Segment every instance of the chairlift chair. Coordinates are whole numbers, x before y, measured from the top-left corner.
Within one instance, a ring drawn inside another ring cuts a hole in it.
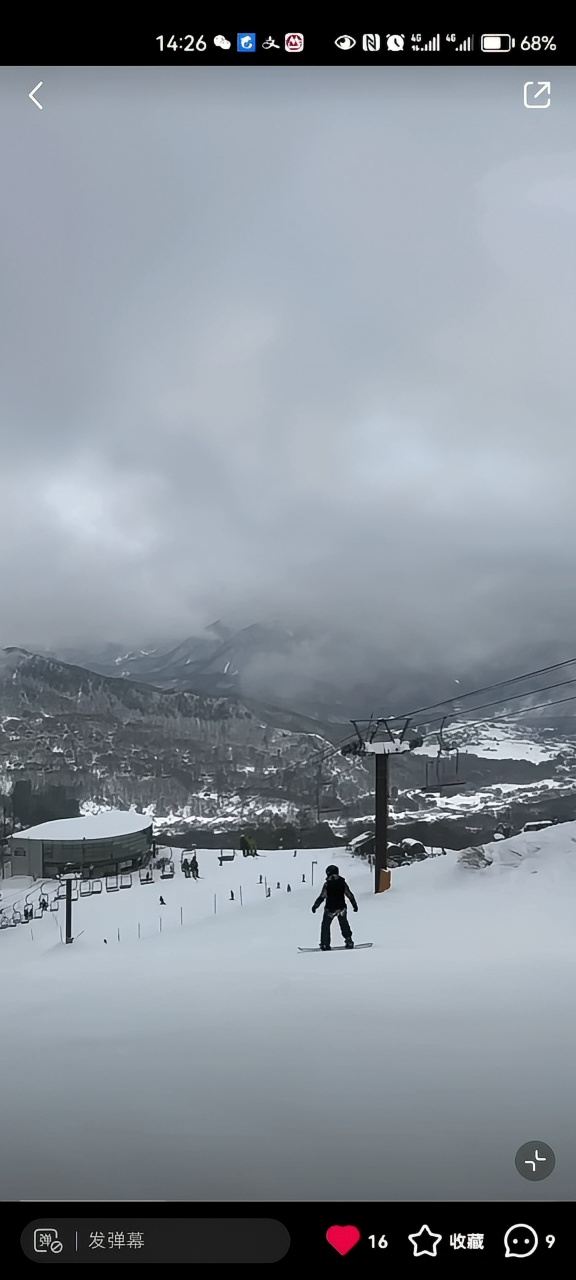
[[[438,735],[439,749],[434,761],[426,760],[425,766],[426,778],[425,786],[421,789],[425,793],[432,794],[447,788],[460,785],[459,772],[459,750],[449,746],[444,741],[441,728]],[[450,779],[441,780],[440,767],[440,762],[444,754],[448,754],[455,749],[455,776]],[[431,782],[430,777],[430,772],[433,767],[435,775],[435,780]]]
[[[49,905],[49,910],[52,912],[57,912],[59,909],[59,899],[57,894],[53,896],[53,897]]]
[[[119,883],[118,876],[115,872],[114,874],[106,874],[106,892],[114,892],[119,890]]]
[[[91,896],[93,891],[92,888],[92,884],[90,880],[82,880],[80,884],[80,898]]]
[[[161,879],[169,879],[173,878],[175,874],[175,870],[174,863],[170,860],[163,868],[161,872]]]
[[[128,872],[124,872],[120,874],[119,885],[118,887],[121,889],[127,889],[132,887],[132,874]]]
[[[103,888],[101,879],[96,879],[92,881],[92,895],[97,895],[102,893]]]
[[[154,878],[152,870],[150,867],[141,867],[139,870],[139,881],[141,885],[154,884]]]

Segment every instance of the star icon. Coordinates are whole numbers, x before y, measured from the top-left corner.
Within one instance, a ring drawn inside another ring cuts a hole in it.
[[[423,1225],[419,1232],[409,1235],[409,1241],[412,1243],[414,1252],[413,1256],[416,1257],[427,1255],[433,1257],[437,1257],[437,1248],[442,1238],[440,1234],[433,1233],[427,1225]]]

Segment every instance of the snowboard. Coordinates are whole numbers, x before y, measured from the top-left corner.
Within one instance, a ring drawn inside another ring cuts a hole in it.
[[[354,950],[371,948],[373,945],[372,941],[365,943],[357,944],[352,948],[348,948],[342,945],[337,946],[333,946],[329,949],[332,951],[339,950],[348,950],[352,951]],[[306,948],[302,947],[298,947],[298,952],[314,952],[321,951],[321,947],[310,947]]]

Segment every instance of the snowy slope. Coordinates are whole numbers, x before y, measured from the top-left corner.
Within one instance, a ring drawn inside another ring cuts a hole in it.
[[[576,1114],[573,1106],[576,1024],[572,1015],[575,962],[576,823],[521,838],[532,851],[519,868],[499,864],[477,873],[461,867],[452,854],[394,872],[392,892],[374,898],[368,868],[339,851],[280,853],[218,866],[214,852],[199,851],[201,882],[180,879],[78,902],[74,925],[85,932],[72,947],[62,947],[54,917],[0,933],[0,1088],[3,1106],[1,1197],[386,1200],[407,1198],[570,1199],[576,1192]],[[357,940],[374,940],[371,952],[299,955],[296,948],[316,941],[320,919],[309,914],[320,873],[333,857],[347,873],[361,908],[352,921]],[[557,1171],[537,1185],[520,1179],[513,1164],[517,1146],[533,1138],[549,1141],[558,1155]],[[274,887],[268,900],[257,880],[262,873]],[[5,901],[25,886],[2,884]],[[228,900],[242,883],[244,906]],[[167,901],[160,933],[160,891]],[[312,859],[320,860],[311,889]]]
[[[521,867],[524,873],[541,875],[540,884],[548,885],[552,877],[566,880],[566,889],[572,888],[570,880],[576,860],[576,823],[570,822],[537,831],[522,832],[509,838],[484,843],[462,853],[458,860],[460,865],[474,865],[473,853],[479,851],[486,865],[483,870],[490,869],[493,876],[500,868]]]

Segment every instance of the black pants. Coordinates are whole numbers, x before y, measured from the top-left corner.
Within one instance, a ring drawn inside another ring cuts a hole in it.
[[[348,921],[346,908],[339,911],[331,912],[325,910],[322,918],[320,943],[321,947],[330,947],[331,922],[337,917],[340,927],[343,938],[347,941],[352,938],[352,932]]]

